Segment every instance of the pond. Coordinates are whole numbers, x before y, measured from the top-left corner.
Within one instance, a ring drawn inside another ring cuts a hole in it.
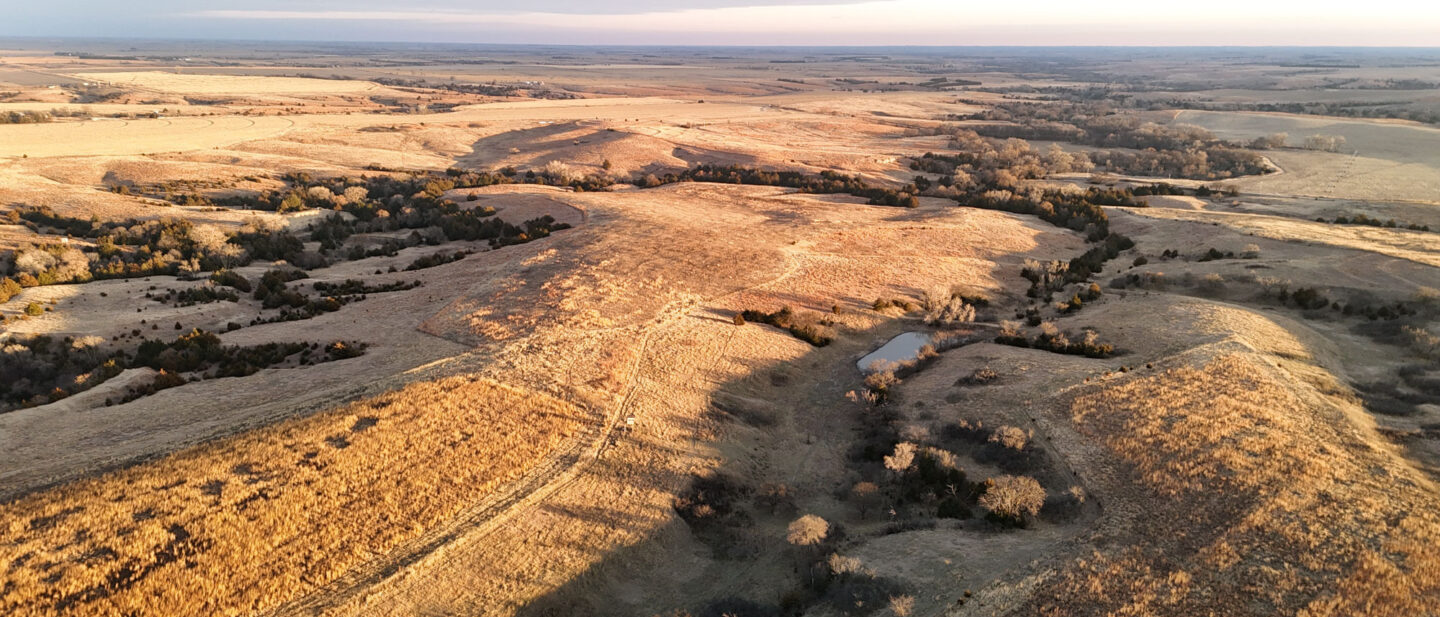
[[[898,363],[914,359],[921,348],[931,342],[931,334],[923,332],[907,332],[896,336],[879,348],[860,359],[857,363],[857,367],[864,372],[869,372],[870,365],[879,360]]]

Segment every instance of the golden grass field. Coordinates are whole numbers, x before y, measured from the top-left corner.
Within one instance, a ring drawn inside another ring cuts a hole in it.
[[[1314,222],[1356,213],[1439,227],[1436,129],[1416,123],[1255,112],[1143,111],[1157,122],[1204,125],[1226,139],[1343,134],[1351,149],[1336,153],[1283,149],[1263,152],[1281,173],[1215,183],[1239,189],[1237,197],[1153,196],[1149,208],[1106,207],[1111,228],[1136,242],[1092,278],[1104,293],[1073,314],[1045,305],[1045,318],[1077,338],[1088,328],[1121,352],[1103,360],[982,342],[952,348],[894,386],[887,409],[908,440],[939,448],[975,483],[1016,472],[978,446],[944,442],[956,426],[1006,427],[1025,436],[1040,466],[1030,470],[1052,501],[1086,495],[1068,515],[1046,510],[1025,529],[998,528],[978,516],[911,525],[900,502],[858,510],[850,495],[863,473],[854,456],[867,419],[845,395],[865,382],[855,362],[896,335],[945,329],[877,299],[918,302],[938,288],[989,297],[979,320],[950,334],[985,339],[1031,304],[1021,272],[1028,260],[1065,262],[1087,250],[1085,234],[1022,216],[921,196],[915,209],[875,206],[850,195],[801,194],[787,188],[686,182],[642,189],[628,180],[705,163],[810,172],[840,171],[886,187],[911,181],[913,158],[953,147],[941,128],[988,106],[1033,95],[1032,86],[1086,86],[1083,80],[1028,61],[995,66],[909,55],[772,62],[768,52],[735,50],[732,58],[678,56],[675,64],[616,49],[585,59],[495,49],[499,63],[457,64],[418,55],[412,64],[337,54],[320,70],[301,52],[256,53],[217,43],[241,62],[186,65],[0,51],[0,112],[70,107],[76,79],[107,82],[117,93],[92,114],[167,114],[0,127],[0,215],[26,204],[102,221],[182,219],[232,232],[261,221],[302,233],[328,210],[289,213],[184,206],[163,199],[167,190],[221,197],[284,189],[290,171],[322,177],[547,167],[622,180],[607,191],[510,183],[443,193],[461,206],[489,206],[511,224],[548,214],[574,227],[533,242],[493,249],[483,241],[420,245],[313,269],[305,282],[421,283],[308,319],[227,329],[267,314],[253,298],[180,307],[145,295],[201,283],[163,276],[32,287],[0,306],[0,338],[169,336],[195,327],[222,333],[224,344],[349,340],[369,345],[363,357],[184,384],[129,402],[108,401],[154,373],[136,368],[68,398],[0,415],[0,615],[426,615],[696,615],[738,598],[780,611],[806,578],[803,549],[786,543],[788,524],[802,513],[824,517],[844,537],[826,548],[897,584],[913,615],[1427,615],[1440,613],[1439,407],[1420,398],[1403,413],[1381,413],[1372,392],[1440,376],[1418,350],[1383,342],[1374,324],[1340,314],[1338,302],[1409,303],[1440,288],[1440,245],[1434,232]],[[1282,66],[1179,61],[1095,62],[1103,74],[1206,81],[1223,102],[1327,95],[1311,73]],[[678,513],[694,481],[735,477],[755,493],[783,486],[789,508],[743,498],[747,518],[726,547]],[[377,85],[384,78],[470,84],[535,82],[579,98],[552,100]],[[773,326],[735,321],[737,312],[789,306],[836,337],[816,348]],[[1338,305],[1305,312],[1273,299],[1278,288],[1315,287]],[[896,614],[893,609],[815,601],[803,615]],[[28,226],[0,224],[0,252],[41,241]],[[1368,67],[1361,77],[1430,79],[1428,68]],[[463,249],[476,253],[452,263],[407,272],[417,258]],[[933,87],[935,75],[980,81],[995,91]],[[1086,186],[1088,172],[1032,181],[1048,187]],[[277,264],[258,262],[235,271],[253,280]],[[409,230],[356,235],[367,243],[408,236]],[[1133,274],[1164,282],[1146,286],[1108,284]],[[1342,92],[1348,101],[1420,94]],[[52,310],[19,320],[30,301]],[[1200,259],[1211,248],[1247,257]],[[400,113],[420,101],[445,108]]]
[[[1402,462],[1366,428],[1351,426],[1354,403],[1335,396],[1333,382],[1296,387],[1296,382],[1330,378],[1324,373],[1294,374],[1252,354],[1221,353],[1081,394],[1071,409],[1080,431],[1097,439],[1125,465],[1121,481],[1133,486],[1127,498],[1154,502],[1156,507],[1130,521],[1139,539],[1124,547],[1078,557],[1060,570],[1055,583],[1030,605],[1042,614],[1193,614],[1197,611],[1314,615],[1419,615],[1440,611],[1440,583],[1434,546],[1440,535],[1433,482]]]
[[[275,94],[323,93],[328,94],[362,92],[378,90],[383,86],[361,81],[310,79],[301,78],[190,74],[148,71],[130,72],[76,73],[74,77],[88,81],[167,92],[187,94],[238,94],[250,96],[259,96]]]
[[[375,555],[384,554],[515,479],[563,445],[591,421],[582,410],[540,394],[470,378],[458,377],[412,385],[394,392],[172,455],[159,461],[18,500],[4,507],[7,573],[2,603],[6,615],[132,615],[135,611],[169,614],[244,614],[274,608],[280,602],[331,581]]]

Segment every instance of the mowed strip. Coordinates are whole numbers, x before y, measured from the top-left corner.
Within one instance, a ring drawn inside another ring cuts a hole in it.
[[[8,565],[0,586],[0,615],[227,615],[265,611],[324,584],[418,536],[523,475],[581,432],[586,420],[581,410],[558,399],[476,378],[454,377],[409,386],[374,398],[191,449],[151,463],[31,495],[0,508],[0,562]]]
[[[0,126],[0,158],[88,156],[116,156],[199,150],[228,146],[236,143],[281,135],[296,125],[291,119],[280,117],[187,117],[121,120],[117,119]]]

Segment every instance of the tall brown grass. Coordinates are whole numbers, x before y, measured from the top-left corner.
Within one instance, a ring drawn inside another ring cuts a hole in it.
[[[1071,562],[1031,600],[1031,615],[1152,615],[1247,614],[1320,616],[1437,614],[1440,606],[1440,520],[1436,497],[1418,473],[1345,414],[1346,400],[1328,396],[1304,383],[1327,377],[1314,367],[1279,368],[1251,353],[1216,357],[1201,367],[1178,367],[1080,395],[1071,409],[1078,428],[1102,444],[1127,470],[1112,481],[1104,502],[1124,523],[1105,550]]]
[[[318,586],[416,536],[517,477],[578,431],[583,415],[569,404],[535,393],[472,378],[458,377],[411,385],[379,397],[183,451],[160,460],[31,495],[0,508],[0,564],[7,564],[0,586],[0,615],[227,615],[263,611]]]

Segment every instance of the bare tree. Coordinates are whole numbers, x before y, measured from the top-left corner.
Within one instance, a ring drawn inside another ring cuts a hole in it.
[[[1346,139],[1342,136],[1333,136],[1316,134],[1307,138],[1304,145],[1305,149],[1332,152],[1339,152],[1346,144]]]
[[[1004,475],[987,480],[985,493],[979,497],[979,504],[992,514],[1011,519],[1019,519],[1027,514],[1032,516],[1038,513],[1045,501],[1045,490],[1033,477]]]
[[[829,524],[825,519],[813,514],[807,514],[798,518],[790,523],[787,530],[787,540],[790,544],[798,546],[813,546],[819,544],[827,537],[829,530]]]
[[[969,323],[975,320],[976,313],[975,308],[967,303],[957,294],[942,287],[937,287],[926,292],[922,299],[922,306],[926,312],[925,317],[926,324],[944,324]]]
[[[344,200],[348,203],[357,203],[362,202],[368,198],[368,189],[362,186],[352,186],[346,188],[343,193]]]
[[[993,431],[988,440],[988,442],[997,443],[1007,448],[1017,450],[1023,450],[1027,444],[1030,436],[1026,431],[1017,427],[1009,426],[1002,426]]]
[[[896,445],[892,454],[884,457],[884,463],[886,468],[897,474],[902,474],[913,465],[916,451],[916,444],[909,442],[901,442]]]
[[[852,497],[859,511],[861,518],[865,518],[870,509],[879,505],[880,492],[878,487],[874,482],[863,481],[857,483],[852,487],[851,492]]]
[[[56,257],[43,249],[32,248],[16,252],[14,259],[15,266],[18,271],[38,276],[39,274],[55,267],[57,263]]]
[[[1282,132],[1256,138],[1249,144],[1251,148],[1258,149],[1271,149],[1282,148],[1286,146],[1288,139],[1288,134]]]

